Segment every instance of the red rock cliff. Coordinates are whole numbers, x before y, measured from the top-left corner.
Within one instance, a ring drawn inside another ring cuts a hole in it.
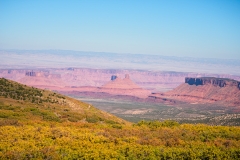
[[[223,78],[208,77],[194,78],[186,77],[185,79],[185,83],[189,84],[190,85],[196,85],[196,86],[200,85],[204,85],[208,84],[221,87],[229,86],[238,87],[236,88],[240,89],[240,82],[235,80]]]
[[[235,80],[222,78],[207,77],[197,78],[186,77],[185,79],[185,83],[184,83],[180,85],[176,88],[170,91],[160,94],[154,94],[150,96],[161,97],[172,99],[196,104],[201,103],[203,104],[208,103],[216,103],[219,105],[231,106],[240,107],[240,82]]]

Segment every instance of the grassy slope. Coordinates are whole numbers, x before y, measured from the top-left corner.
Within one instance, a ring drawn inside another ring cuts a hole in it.
[[[96,109],[89,105],[67,97],[48,91],[41,90],[21,85],[17,83],[0,78],[0,159],[240,159],[240,127],[215,126],[179,124],[171,121],[159,122],[145,122],[143,121],[133,125],[124,125],[129,123],[109,114]]]

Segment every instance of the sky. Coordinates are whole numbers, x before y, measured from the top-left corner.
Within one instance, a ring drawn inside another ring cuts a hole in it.
[[[0,49],[39,50],[51,49],[56,50],[67,50],[86,51],[101,52],[120,53],[149,54],[169,56],[232,59],[240,59],[240,0],[147,0],[143,1],[139,0],[58,0],[0,0]]]

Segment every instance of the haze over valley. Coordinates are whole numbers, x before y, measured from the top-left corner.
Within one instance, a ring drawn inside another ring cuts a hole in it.
[[[82,51],[60,50],[0,50],[1,57],[2,61],[1,60],[0,68],[16,69],[21,68],[27,69],[42,68],[81,68],[104,69],[123,69],[157,71],[184,72],[190,72],[206,74],[225,74],[240,75],[239,71],[240,69],[240,59],[229,59],[227,56],[226,59],[218,58],[205,58],[183,57],[158,55],[144,54],[131,54],[100,52],[86,52]]]

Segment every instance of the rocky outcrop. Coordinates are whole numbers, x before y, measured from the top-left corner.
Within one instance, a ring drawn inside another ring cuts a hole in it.
[[[24,75],[34,77],[36,76],[36,72],[30,71],[31,72],[26,72],[26,74]]]
[[[188,83],[190,85],[197,85],[195,86],[199,85],[203,85],[203,83],[202,79],[196,78],[192,78],[186,77],[185,79],[185,83]]]
[[[112,75],[111,78],[112,81],[118,78],[117,77],[116,75]]]
[[[197,85],[195,86],[202,85],[206,85],[208,84],[221,87],[225,87],[226,85],[236,87],[239,89],[240,89],[240,82],[235,80],[223,78],[207,77],[196,78],[186,77],[185,79],[185,83],[189,84],[190,85]]]

